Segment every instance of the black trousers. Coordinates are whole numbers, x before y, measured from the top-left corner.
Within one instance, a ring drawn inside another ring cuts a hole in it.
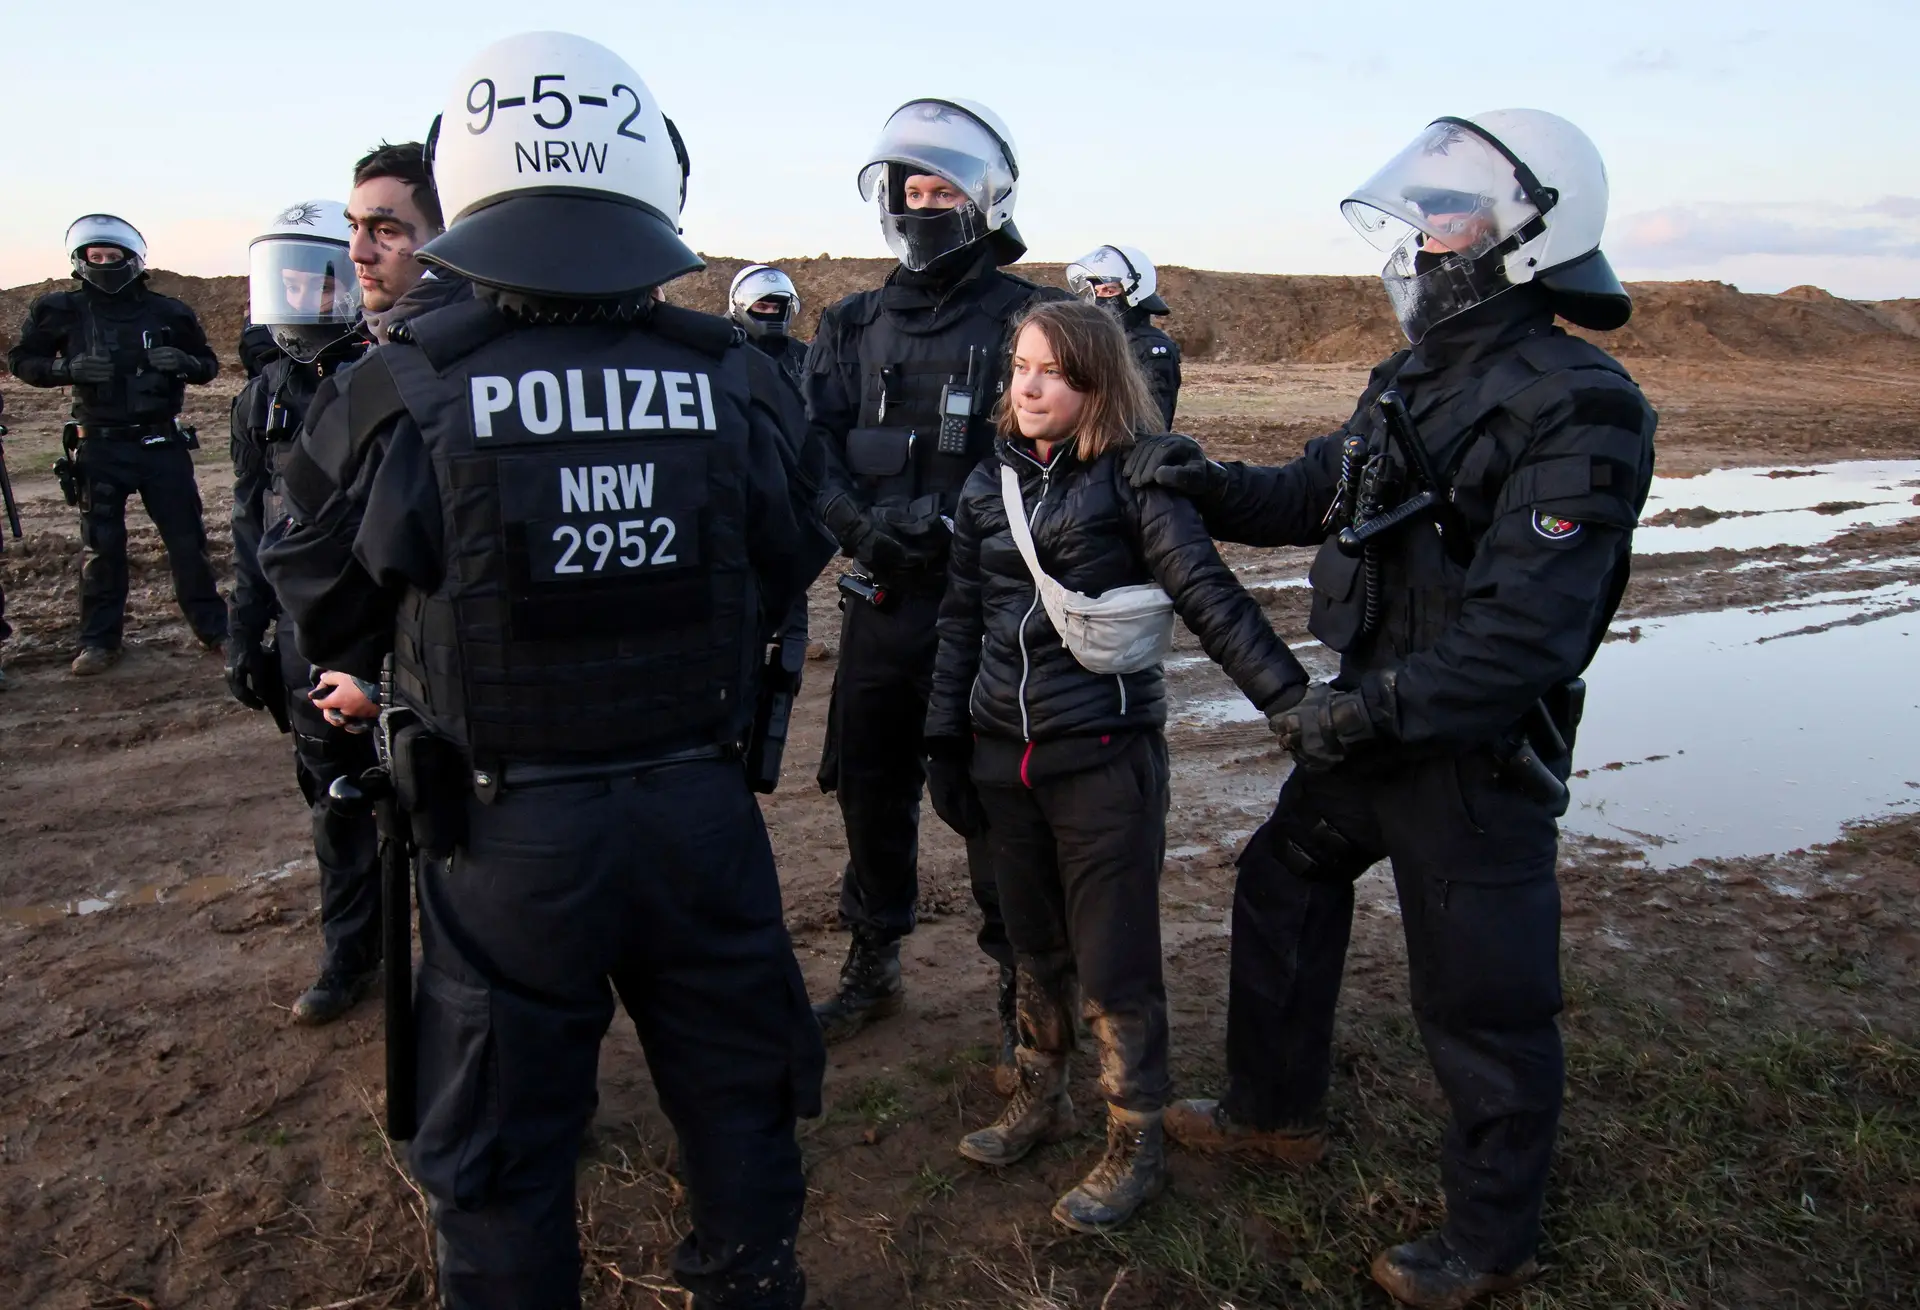
[[[979,790],[988,821],[987,837],[1018,970],[1018,1026],[1022,1045],[1062,1054],[1074,1045],[1073,1005],[1076,980],[1083,1014],[1101,1050],[1099,1088],[1110,1104],[1136,1112],[1161,1109],[1169,1094],[1167,1010],[1162,965],[1158,890],[1164,855],[1170,779],[1166,743],[1160,732],[1130,734],[1098,765],[1024,786],[983,783]]]
[[[328,803],[328,789],[338,776],[357,777],[375,764],[377,757],[372,734],[353,734],[329,724],[308,698],[310,664],[298,653],[294,625],[284,614],[278,621],[276,641],[292,730],[296,781],[311,813],[311,830],[321,886],[321,925],[325,950],[324,969],[355,975],[373,968],[380,960],[378,840],[371,811],[347,812]]]
[[[1497,782],[1489,755],[1475,754],[1412,764],[1370,776],[1345,769],[1316,773],[1296,768],[1282,787],[1276,810],[1240,856],[1233,915],[1226,1110],[1236,1121],[1260,1128],[1299,1122],[1316,1114],[1330,1085],[1332,1025],[1349,941],[1356,878],[1381,857],[1391,858],[1409,960],[1412,1003],[1421,1036],[1451,1112],[1441,1158],[1449,1240],[1481,1269],[1509,1270],[1533,1254],[1564,1088],[1563,1050],[1556,1019],[1562,1004],[1558,962],[1560,902],[1555,875],[1557,829],[1542,806]]]
[[[837,792],[850,856],[841,883],[840,916],[851,928],[888,941],[911,932],[916,922],[918,837],[925,770],[923,735],[937,643],[938,594],[904,595],[886,612],[862,602],[846,604],[820,779],[822,787]],[[991,860],[983,838],[966,839],[971,890],[985,917],[977,939],[983,952],[1005,966],[1014,962],[1000,911]]]
[[[97,437],[82,442],[77,460],[83,480],[82,535],[85,552],[81,586],[81,645],[116,649],[121,643],[129,583],[125,516],[127,499],[137,493],[165,544],[177,602],[202,641],[217,642],[227,631],[227,606],[218,592],[209,557],[208,541],[190,451],[176,441],[149,446],[136,439]]]
[[[423,862],[419,876],[423,960],[417,983],[421,1120],[410,1158],[433,1206],[445,1303],[456,1310],[571,1310],[579,1305],[580,1258],[575,1220],[575,1157],[597,1103],[597,1056],[617,995],[637,1029],[661,1104],[677,1133],[679,1168],[689,1192],[692,1230],[673,1258],[676,1275],[701,1307],[800,1307],[804,1290],[793,1247],[806,1195],[794,1118],[818,1113],[825,1053],[784,924],[778,881],[761,814],[738,765],[719,761],[659,768],[636,777],[503,791],[491,805],[468,802],[469,840],[447,860]]]

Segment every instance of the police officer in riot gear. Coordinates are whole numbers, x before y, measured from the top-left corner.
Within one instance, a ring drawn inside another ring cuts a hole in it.
[[[776,361],[797,388],[803,386],[807,351],[806,344],[791,334],[800,312],[800,298],[788,274],[767,265],[753,264],[740,269],[729,286],[729,317],[745,331],[749,341]]]
[[[1066,266],[1069,288],[1077,296],[1117,315],[1168,430],[1172,429],[1181,379],[1179,347],[1172,337],[1153,323],[1154,318],[1172,312],[1157,291],[1157,269],[1144,253],[1133,247],[1104,245]]]
[[[419,1122],[410,1157],[437,1221],[441,1294],[455,1310],[580,1304],[573,1170],[596,1103],[596,1058],[618,994],[637,1026],[663,1109],[675,1128],[694,1227],[672,1262],[695,1307],[799,1307],[805,1288],[793,1251],[805,1194],[794,1116],[817,1113],[824,1055],[785,928],[773,854],[741,761],[766,637],[832,554],[811,515],[812,481],[789,481],[804,420],[791,390],[727,320],[657,303],[654,288],[702,264],[677,234],[682,169],[647,84],[611,51],[572,35],[536,32],[495,43],[468,65],[446,101],[432,170],[450,223],[421,258],[473,282],[475,294],[392,327],[393,340],[320,389],[284,478],[296,526],[262,555],[305,654],[326,668],[372,681],[389,653],[391,690],[382,725],[420,843]]]
[[[81,677],[104,672],[120,659],[128,584],[126,498],[138,492],[165,543],[177,601],[201,643],[218,648],[226,635],[226,610],[215,583],[190,450],[193,438],[177,424],[187,384],[206,384],[219,368],[194,312],[182,302],[153,292],[146,284],[146,245],[140,234],[120,217],[91,213],[73,222],[66,236],[77,287],[45,294],[33,303],[8,360],[9,371],[31,386],[73,386],[69,475],[80,507],[86,559],[82,574],[80,649],[71,670]]]
[[[937,641],[935,623],[946,576],[948,523],[965,477],[993,448],[991,413],[1004,387],[1010,323],[1033,299],[1065,296],[1000,271],[1026,251],[1012,219],[1020,172],[1009,132],[992,111],[971,102],[919,98],[894,111],[858,179],[862,195],[877,206],[885,239],[900,263],[881,288],[848,297],[824,312],[811,350],[805,388],[810,436],[827,451],[820,515],[858,569],[842,582],[844,621],[820,781],[840,798],[849,852],[839,907],[853,937],[835,996],[815,1007],[830,1042],[900,1008],[899,939],[915,926],[919,809],[926,768],[922,737]],[[1012,1068],[1013,971],[982,831],[965,832],[974,893],[986,916],[979,944],[1000,966],[1001,1064]]]
[[[310,666],[300,655],[294,621],[278,605],[257,558],[263,539],[281,529],[288,516],[278,471],[291,452],[319,385],[362,354],[367,340],[356,329],[362,298],[348,250],[351,237],[342,203],[310,199],[285,208],[250,246],[250,330],[263,365],[235,399],[231,419],[231,451],[235,472],[232,520],[235,573],[226,650],[228,687],[241,705],[270,712],[292,731],[297,785],[311,811],[314,848],[321,879],[321,928],[326,949],[319,977],[293,1005],[293,1018],[302,1023],[326,1024],[346,1013],[369,989],[379,960],[377,842],[371,814],[328,803],[327,790],[337,776],[357,777],[376,762],[372,737],[329,725],[310,699]]]
[[[1599,249],[1607,202],[1606,174],[1595,146],[1571,123],[1536,110],[1507,110],[1435,122],[1342,206],[1358,229],[1391,251],[1384,284],[1411,346],[1377,366],[1351,420],[1278,469],[1209,463],[1187,438],[1157,438],[1130,463],[1129,476],[1194,495],[1216,535],[1251,544],[1315,545],[1310,630],[1342,658],[1339,676],[1275,719],[1296,761],[1272,816],[1240,855],[1233,924],[1227,1089],[1221,1100],[1186,1102],[1167,1112],[1167,1131],[1190,1146],[1307,1159],[1320,1153],[1333,1019],[1349,935],[1355,877],[1382,857],[1391,858],[1406,935],[1416,1019],[1451,1114],[1441,1165],[1448,1217],[1443,1230],[1379,1254],[1373,1275],[1393,1296],[1413,1306],[1456,1306],[1533,1277],[1542,1205],[1563,1092],[1555,848],[1586,668],[1604,637],[1628,579],[1633,531],[1651,482],[1656,418],[1636,385],[1610,355],[1554,326],[1555,315],[1603,332],[1624,325],[1632,305]]]

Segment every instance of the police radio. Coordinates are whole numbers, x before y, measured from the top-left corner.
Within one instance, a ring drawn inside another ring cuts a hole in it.
[[[939,425],[936,446],[937,453],[949,456],[965,456],[968,452],[968,431],[973,409],[977,348],[970,345],[966,383],[957,387],[950,382],[942,388],[939,400]]]

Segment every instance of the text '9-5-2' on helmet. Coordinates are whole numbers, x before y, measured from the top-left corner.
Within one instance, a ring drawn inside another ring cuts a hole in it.
[[[1342,211],[1356,229],[1391,256],[1381,276],[1408,339],[1417,344],[1432,327],[1514,286],[1537,281],[1548,293],[1558,314],[1581,326],[1607,331],[1624,325],[1631,313],[1630,299],[1599,248],[1608,206],[1608,181],[1601,155],[1588,137],[1572,123],[1544,111],[1510,108],[1463,118],[1438,118],[1342,203]]]
[[[1171,311],[1157,293],[1157,269],[1138,247],[1104,245],[1068,265],[1065,271],[1070,291],[1081,299],[1117,311],[1138,308],[1151,315],[1165,315]]]
[[[132,284],[145,271],[147,248],[143,237],[133,226],[117,216],[97,213],[82,216],[70,225],[65,239],[74,275],[106,294],[116,294]],[[112,247],[122,252],[120,258],[102,263],[91,262],[85,255],[89,247]]]
[[[762,264],[753,264],[742,268],[734,277],[729,288],[729,316],[752,338],[789,335],[792,324],[800,310],[800,298],[791,279],[781,270]]]
[[[1010,130],[992,110],[972,100],[924,98],[906,102],[890,116],[858,176],[859,193],[878,207],[886,243],[905,268],[922,272],[943,256],[991,238],[999,264],[1015,262],[1026,251],[1013,220],[1020,171]],[[906,183],[913,176],[936,176],[950,183],[965,199],[952,208],[910,207]]]
[[[348,252],[352,234],[341,202],[315,199],[298,202],[278,212],[265,230],[249,246],[249,322],[268,328],[276,345],[296,362],[311,363],[329,348],[351,337],[362,310],[360,287]]]
[[[429,136],[429,158],[448,230],[421,249],[420,258],[490,287],[542,297],[589,301],[620,300],[705,265],[678,235],[686,175],[684,150],[646,84],[618,54],[594,42],[567,33],[537,32],[506,38],[488,47],[464,67]]]

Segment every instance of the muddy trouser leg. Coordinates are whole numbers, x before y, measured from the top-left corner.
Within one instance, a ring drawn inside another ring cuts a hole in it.
[[[1227,1044],[1228,1086],[1222,1104],[1236,1124],[1271,1130],[1300,1124],[1317,1115],[1330,1084],[1333,1023],[1351,929],[1354,880],[1383,854],[1365,787],[1342,772],[1314,773],[1296,767],[1285,780],[1274,812],[1239,856],[1232,922]]]
[[[1065,890],[1061,884],[1056,841],[1034,790],[1019,786],[980,785],[979,793],[988,824],[986,841],[998,888],[999,903],[1016,962],[1017,994],[1016,1026],[1020,1045],[1049,1054],[1065,1054],[1073,1049],[1076,1036],[1073,1012],[1076,978],[1067,927]]]
[[[211,564],[201,501],[190,452],[183,444],[172,443],[142,448],[145,468],[140,487],[142,500],[166,547],[176,599],[194,630],[203,641],[223,638],[227,630],[227,606],[219,593]]]
[[[714,763],[660,771],[633,782],[628,823],[642,850],[626,893],[635,932],[613,978],[640,1037],[660,1102],[678,1136],[680,1168],[688,1190],[692,1230],[674,1254],[673,1273],[701,1310],[800,1307],[805,1288],[794,1250],[806,1194],[794,1118],[818,1114],[825,1052],[786,930],[776,870],[761,815],[737,765]]]
[[[886,942],[911,932],[916,920],[918,832],[925,774],[921,744],[937,638],[934,627],[939,597],[908,594],[889,612],[850,602],[845,612],[838,666],[830,709],[838,756],[837,794],[844,820],[849,857],[842,884],[840,915],[847,925]]]
[[[372,813],[332,805],[327,801],[328,787],[341,775],[357,777],[377,762],[372,734],[352,734],[329,725],[308,698],[310,665],[298,654],[294,626],[284,614],[279,621],[276,644],[285,686],[294,745],[296,780],[311,812],[311,826],[321,889],[321,920],[326,968],[350,975],[373,969],[381,956],[378,836]]]
[[[97,437],[82,443],[79,458],[83,487],[81,525],[84,559],[81,582],[80,645],[116,649],[121,645],[129,583],[125,515],[126,498],[138,480],[137,445]]]
[[[1562,1006],[1558,966],[1560,905],[1555,870],[1557,836],[1553,821],[1536,802],[1493,781],[1490,759],[1473,755],[1423,766],[1406,778],[1403,792],[1380,810],[1393,861],[1409,957],[1412,1003],[1424,1043],[1452,1113],[1443,1142],[1442,1183],[1447,1200],[1446,1236],[1478,1269],[1509,1270],[1534,1254],[1564,1088],[1564,1056],[1556,1018]]]

